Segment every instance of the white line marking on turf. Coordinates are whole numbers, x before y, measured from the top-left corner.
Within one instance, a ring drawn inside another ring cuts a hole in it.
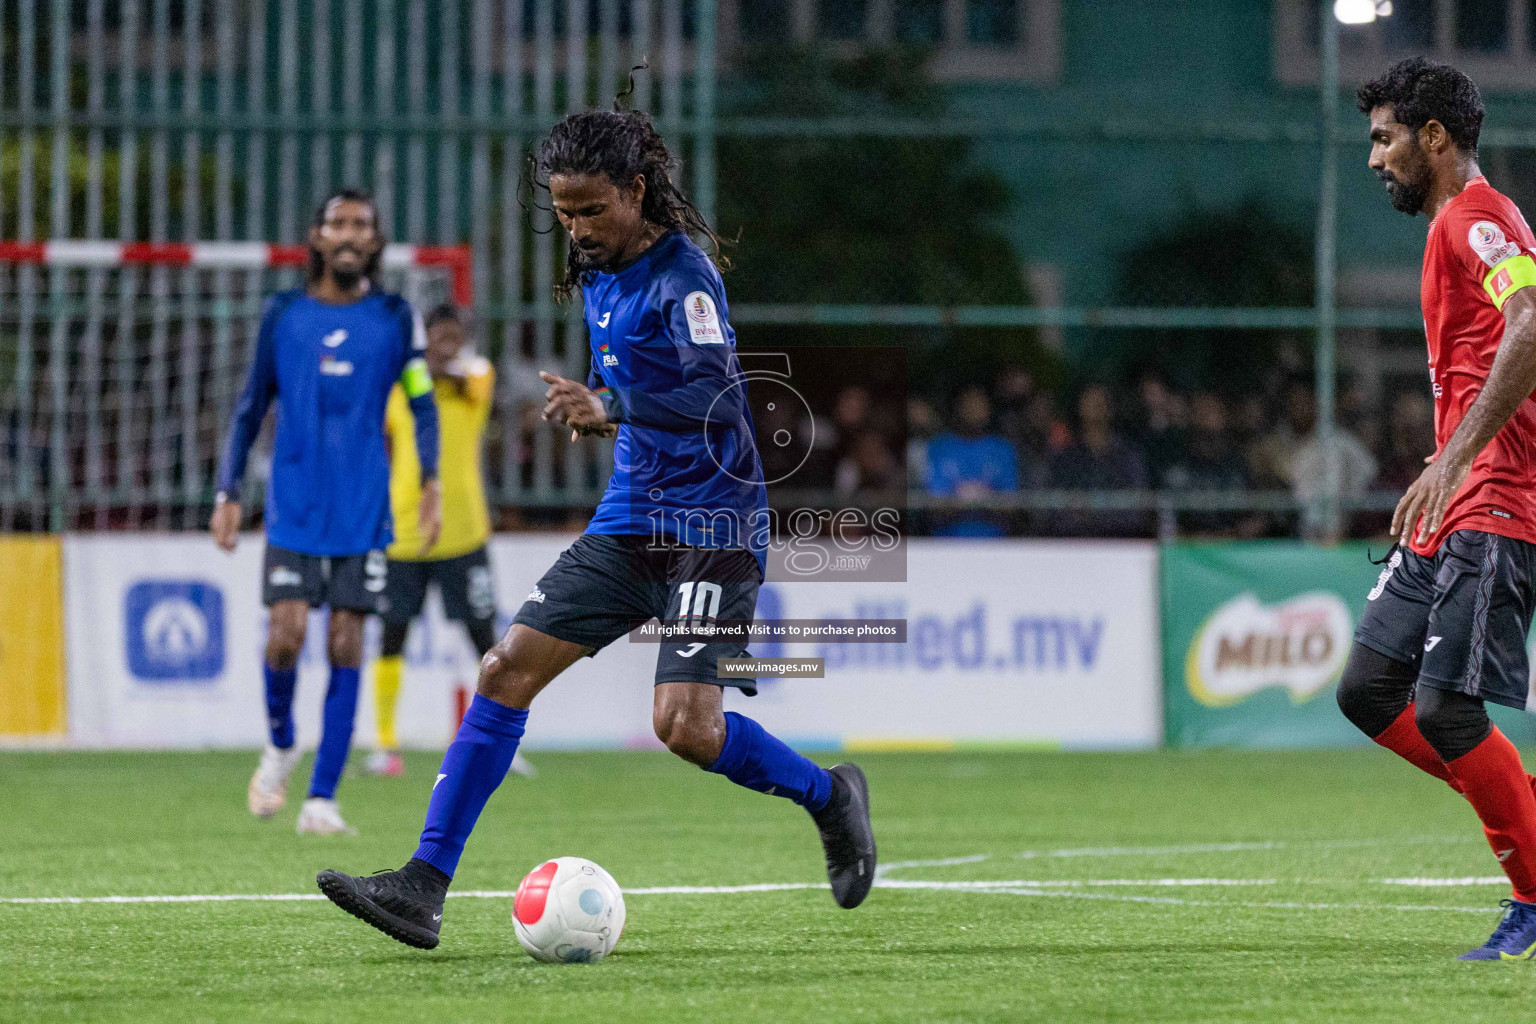
[[[1187,907],[1299,910],[1343,910],[1413,912],[1432,911],[1489,914],[1498,908],[1415,905],[1339,904],[1287,901],[1281,902],[1189,900],[1171,897],[1120,895],[1104,893],[1091,893],[1025,887],[1021,888],[977,888],[965,890],[982,893],[1156,904]]]
[[[876,871],[876,878],[880,879],[890,872],[896,870],[917,867],[935,867],[952,866],[983,862],[989,859],[990,854],[980,854],[934,859],[898,861],[878,865]]]
[[[1456,887],[1490,885],[1509,885],[1509,878],[1502,876],[1461,877],[1457,878],[1387,878],[1378,880],[1384,885],[1419,887]]]
[[[1027,850],[1014,855],[1020,859],[1132,856],[1150,856],[1205,853],[1256,852],[1297,848],[1341,849],[1379,846],[1428,845],[1468,842],[1472,837],[1446,836],[1421,836],[1395,839],[1359,839],[1231,842],[1157,846],[1122,846],[1071,848],[1048,850]]]
[[[1263,909],[1430,911],[1489,913],[1489,907],[1469,907],[1285,901],[1268,902],[1191,900],[1183,898],[1082,892],[1085,888],[1133,887],[1261,887],[1281,884],[1275,879],[1165,878],[1157,879],[1079,879],[946,881],[881,879],[875,884],[880,888],[1058,897],[1198,907],[1224,907]],[[146,904],[324,901],[323,894],[289,893],[285,894],[211,894],[72,897],[0,897],[0,904],[15,905]],[[826,883],[758,883],[727,886],[659,886],[624,889],[625,896],[672,895],[712,895],[826,889]],[[1458,886],[1506,883],[1504,878],[1468,878],[1460,879],[1381,879],[1382,884],[1406,884],[1428,886]],[[512,899],[516,894],[510,890],[468,890],[448,893],[449,898],[480,899]]]

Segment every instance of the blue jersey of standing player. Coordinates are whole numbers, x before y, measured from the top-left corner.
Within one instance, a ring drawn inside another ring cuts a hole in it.
[[[668,231],[629,265],[613,273],[595,273],[582,288],[592,361],[588,384],[602,396],[610,420],[619,424],[612,477],[586,532],[595,534],[661,536],[672,542],[710,548],[747,548],[764,562],[766,539],[766,490],[722,282],[710,258],[681,230]]]
[[[389,463],[383,427],[386,404],[392,385],[400,379],[410,400],[424,479],[437,475],[438,425],[430,375],[421,354],[426,342],[409,304],[400,296],[376,291],[344,306],[320,302],[300,290],[275,294],[264,311],[250,373],[236,410],[218,478],[219,491],[236,497],[250,450],[273,398],[278,405],[271,475],[266,492],[265,525],[269,545],[316,557],[357,555],[386,547],[392,539],[389,499]]]

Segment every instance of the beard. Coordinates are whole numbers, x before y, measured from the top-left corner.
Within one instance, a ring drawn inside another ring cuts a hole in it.
[[[354,268],[342,267],[333,262],[328,267],[329,273],[335,284],[343,290],[349,291],[355,289],[365,277],[365,265],[361,260],[362,254],[351,248],[337,250],[336,256],[344,251],[359,257],[359,262]]]
[[[1394,209],[1414,217],[1422,211],[1429,197],[1429,176],[1426,168],[1421,168],[1421,172],[1416,181],[1405,181],[1386,169],[1376,173],[1385,184],[1389,200]]]
[[[600,248],[586,249],[574,244],[569,247],[571,261],[578,271],[582,273],[590,272],[600,272],[606,269],[612,261],[603,255],[604,250]]]

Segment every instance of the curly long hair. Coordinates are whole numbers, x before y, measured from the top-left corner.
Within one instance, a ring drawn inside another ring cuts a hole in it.
[[[666,229],[678,229],[707,239],[716,265],[727,270],[731,262],[721,253],[722,240],[674,181],[677,164],[648,116],[642,111],[596,110],[569,115],[556,124],[528,158],[527,176],[534,188],[547,192],[551,174],[605,175],[617,188],[628,189],[638,174],[645,178],[645,190],[640,208],[643,219]],[[564,278],[554,286],[556,300],[566,301],[579,286],[590,282],[596,270],[580,265],[574,245],[568,249]]]

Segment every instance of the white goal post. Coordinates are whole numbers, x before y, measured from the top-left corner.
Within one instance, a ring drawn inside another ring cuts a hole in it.
[[[206,520],[222,438],[252,353],[263,303],[272,292],[302,285],[309,253],[306,246],[252,242],[144,243],[88,240],[0,241],[0,531],[127,528],[196,529]],[[391,244],[382,253],[384,287],[403,293],[420,311],[445,301],[466,309],[474,303],[470,247]]]

